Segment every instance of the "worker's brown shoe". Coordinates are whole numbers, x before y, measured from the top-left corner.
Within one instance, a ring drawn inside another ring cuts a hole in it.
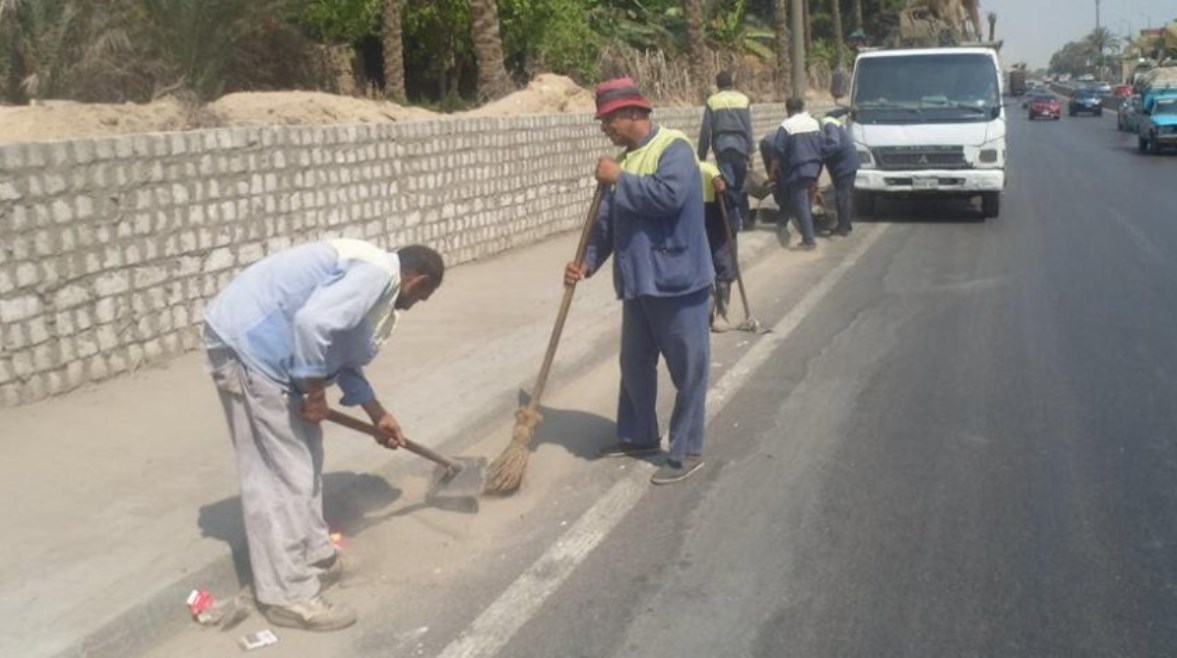
[[[265,616],[273,625],[316,631],[329,631],[343,629],[357,622],[357,613],[345,604],[332,604],[320,595],[307,601],[287,606],[268,606],[265,610]]]
[[[624,441],[604,447],[598,450],[598,456],[604,458],[635,457],[650,456],[660,454],[660,444],[648,445],[640,445]]]

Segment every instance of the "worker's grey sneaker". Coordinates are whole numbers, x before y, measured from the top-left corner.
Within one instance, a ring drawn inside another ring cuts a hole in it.
[[[681,462],[669,459],[651,476],[651,483],[657,485],[671,484],[686,479],[703,467],[704,463],[700,455],[689,455]]]
[[[598,456],[604,458],[635,457],[640,457],[656,455],[660,453],[660,444],[648,445],[640,445],[625,441],[620,441],[617,443],[603,447],[598,450]]]
[[[342,629],[352,625],[357,621],[357,613],[345,604],[329,603],[321,594],[307,601],[287,606],[268,606],[265,610],[265,616],[273,625],[316,631],[329,631]]]
[[[320,591],[323,591],[341,582],[344,574],[344,559],[341,552],[338,551],[331,557],[312,564],[312,566],[320,570],[318,576],[320,583]]]

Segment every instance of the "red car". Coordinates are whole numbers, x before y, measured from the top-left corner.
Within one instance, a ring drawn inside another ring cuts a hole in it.
[[[1133,89],[1132,85],[1122,84],[1113,88],[1112,96],[1119,98],[1127,98],[1133,94]]]
[[[1037,95],[1030,99],[1028,106],[1028,118],[1032,120],[1039,117],[1044,117],[1059,120],[1061,116],[1061,105],[1059,101],[1055,96],[1043,94],[1044,95]]]

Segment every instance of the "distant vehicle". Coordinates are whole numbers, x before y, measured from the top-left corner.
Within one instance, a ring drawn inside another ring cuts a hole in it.
[[[1081,74],[1076,80],[1083,82],[1094,81],[1095,79],[1094,75],[1090,74]]]
[[[1093,89],[1086,88],[1076,91],[1068,103],[1068,115],[1073,116],[1082,113],[1088,113],[1098,117],[1102,115],[1102,100],[1099,94]]]
[[[1154,154],[1167,147],[1177,147],[1177,90],[1166,90],[1144,100],[1143,113],[1139,118],[1138,135],[1138,148],[1140,152]]]
[[[1116,85],[1112,90],[1112,95],[1118,98],[1127,98],[1134,94],[1132,85],[1126,84]]]
[[[1106,82],[1099,82],[1092,86],[1094,90],[1101,95],[1110,95],[1112,92],[1112,88],[1110,84]]]
[[[1010,70],[1008,74],[1008,90],[1011,95],[1016,96],[1021,96],[1025,94],[1027,89],[1026,80],[1027,80],[1026,71],[1022,69],[1015,68]]]
[[[1058,99],[1052,94],[1038,92],[1030,94],[1028,109],[1028,119],[1033,120],[1039,117],[1043,117],[1055,120],[1061,119],[1061,104]]]
[[[1030,105],[1035,98],[1046,97],[1055,98],[1054,94],[1047,90],[1043,89],[1037,89],[1039,90],[1030,91],[1023,99],[1021,104],[1022,108],[1029,108]]]
[[[1118,130],[1137,134],[1139,126],[1139,119],[1141,111],[1141,96],[1134,94],[1124,99],[1117,111],[1117,126]]]

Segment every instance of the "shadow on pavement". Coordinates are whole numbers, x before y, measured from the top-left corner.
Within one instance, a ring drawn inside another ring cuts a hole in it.
[[[400,497],[401,491],[391,485],[384,478],[374,474],[347,472],[324,473],[324,516],[330,528],[351,537],[380,521],[380,517],[368,518],[368,512],[386,507]],[[230,547],[235,571],[240,585],[250,582],[249,561],[240,496],[234,496],[200,507],[197,522],[202,537],[218,539],[227,543]]]
[[[985,219],[974,201],[963,199],[877,199],[875,213],[869,216],[857,215],[854,222],[865,223],[887,222],[892,223],[978,223],[984,223]]]

